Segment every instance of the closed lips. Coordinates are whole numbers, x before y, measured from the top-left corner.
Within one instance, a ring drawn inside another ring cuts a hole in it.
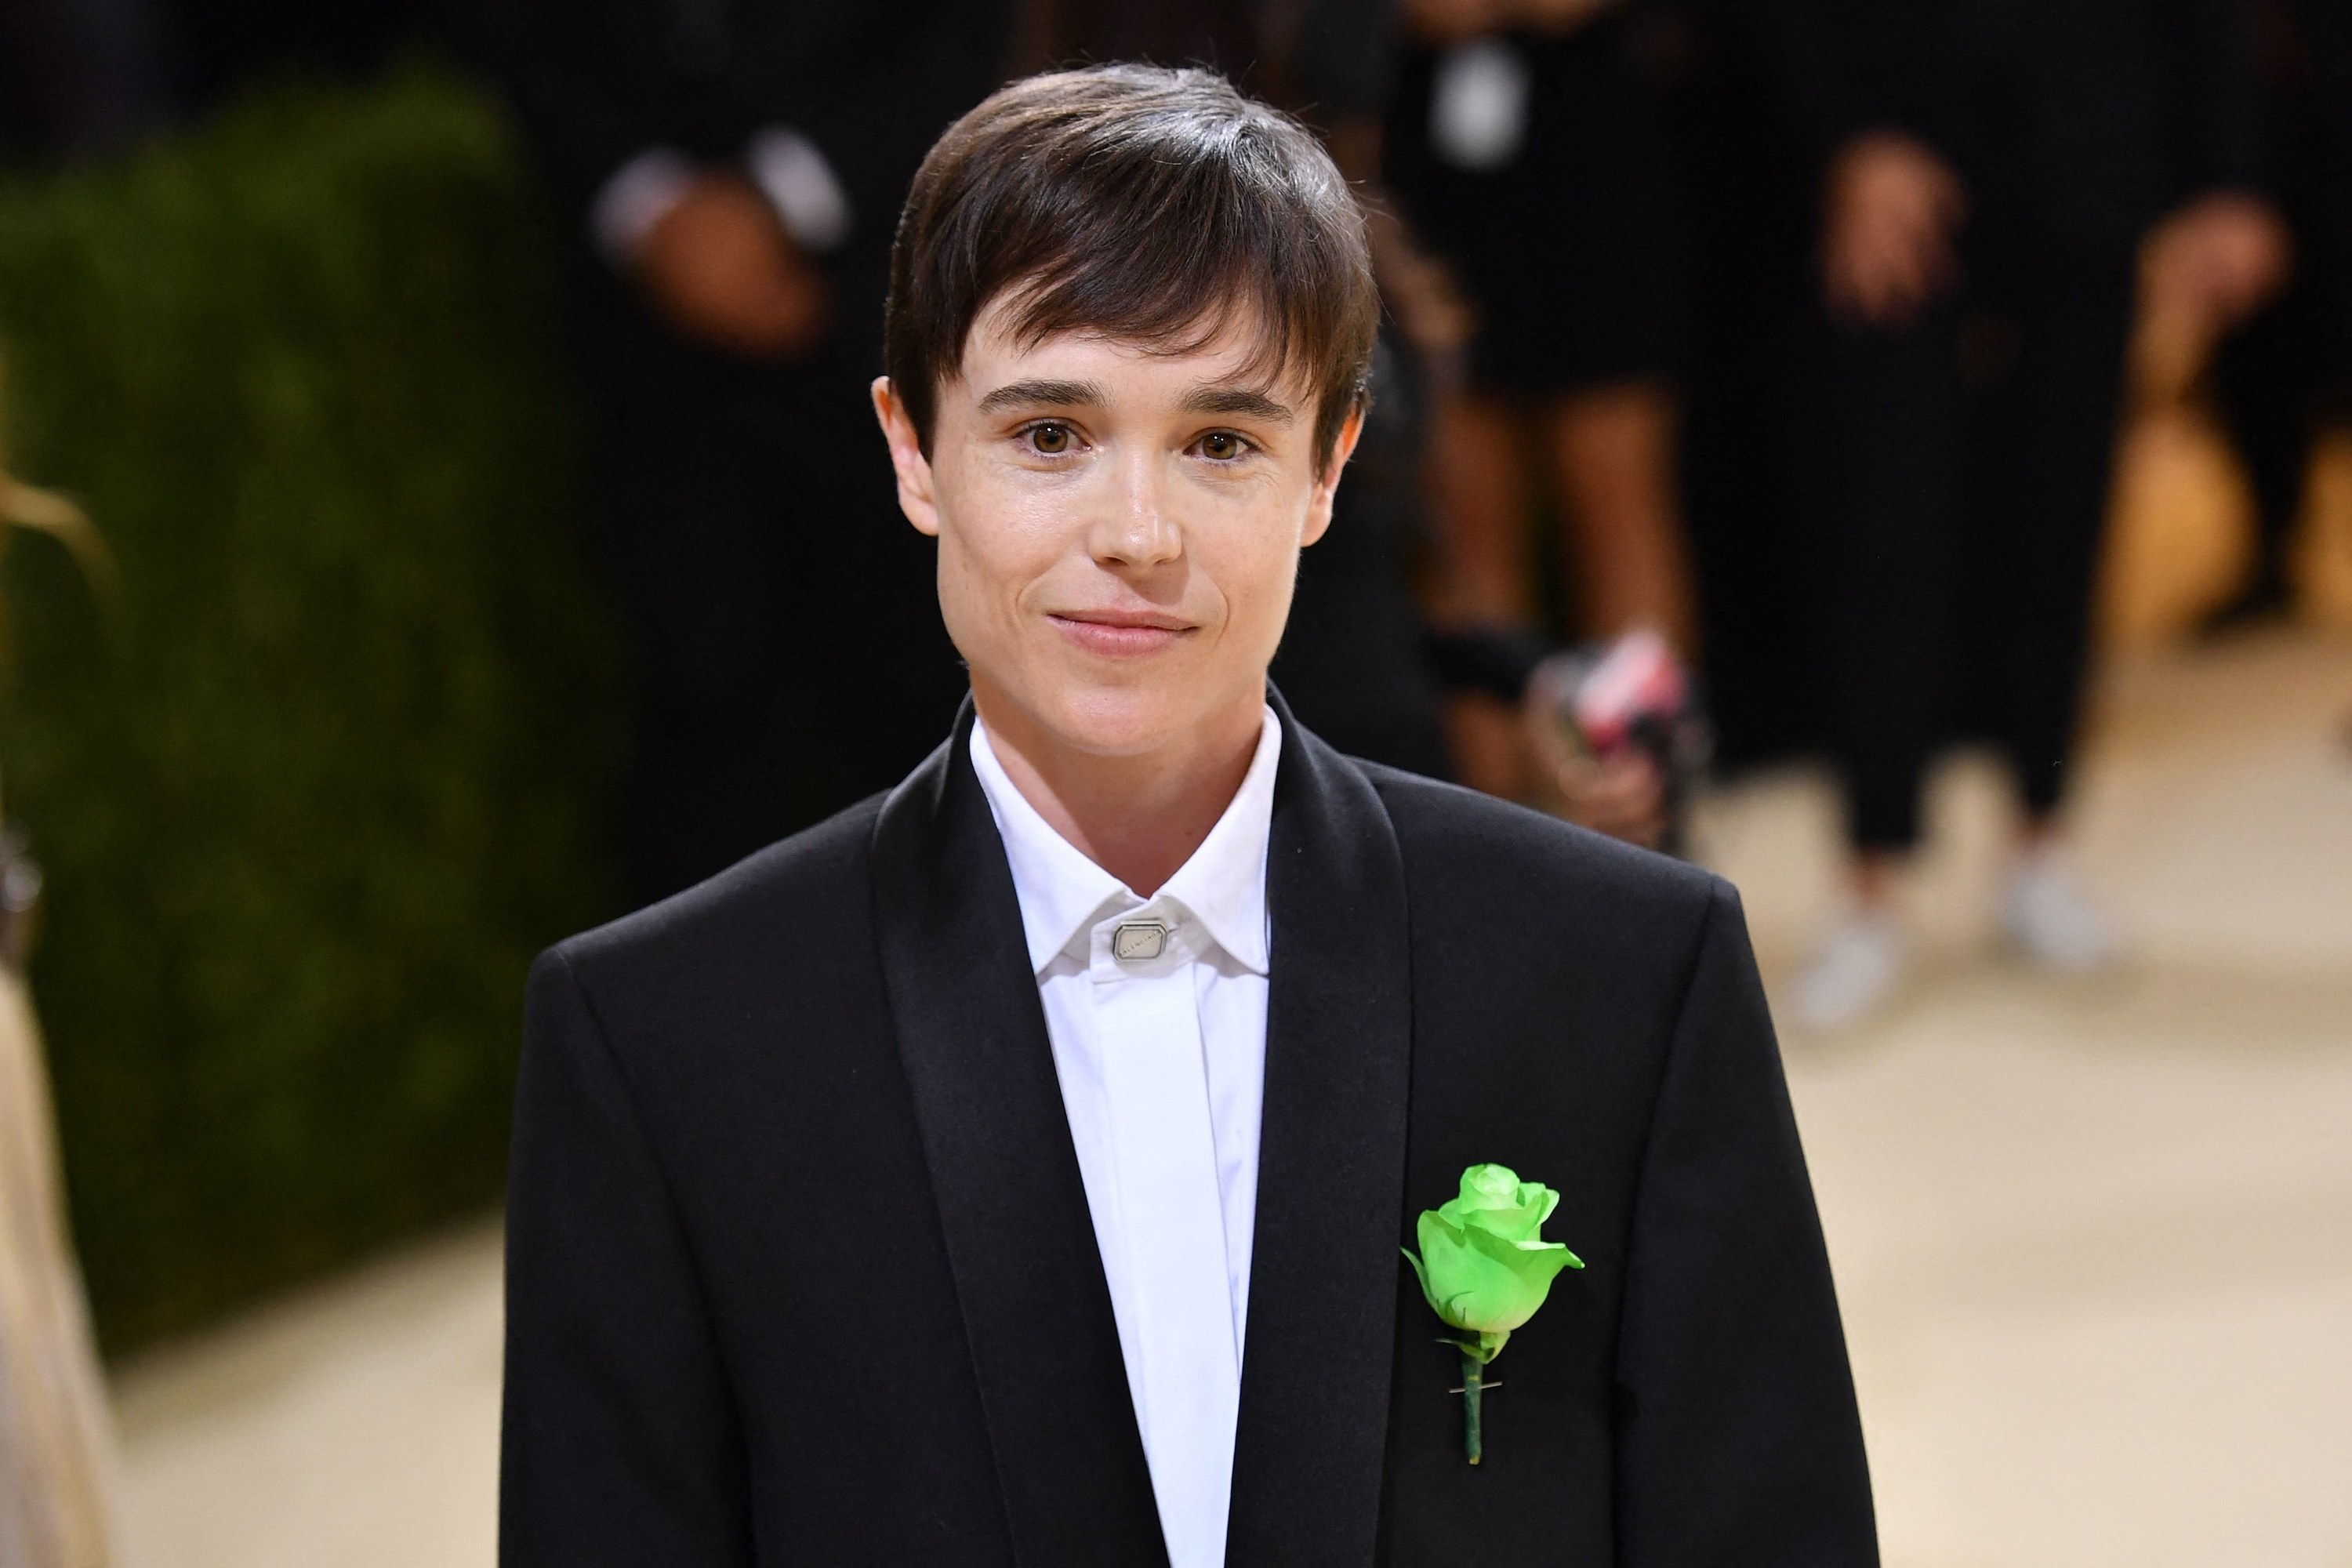
[[[1066,637],[1090,651],[1113,655],[1153,652],[1164,647],[1193,629],[1189,624],[1162,614],[1151,613],[1080,611],[1052,614],[1050,617]]]

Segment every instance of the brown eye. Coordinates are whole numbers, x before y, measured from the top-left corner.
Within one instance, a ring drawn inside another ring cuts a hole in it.
[[[1240,457],[1245,449],[1244,445],[1239,437],[1229,433],[1213,433],[1203,437],[1201,444],[1202,454],[1213,460],[1228,461]]]
[[[1030,437],[1034,450],[1046,455],[1060,455],[1069,451],[1072,442],[1072,434],[1066,426],[1050,423],[1034,426],[1030,432]]]

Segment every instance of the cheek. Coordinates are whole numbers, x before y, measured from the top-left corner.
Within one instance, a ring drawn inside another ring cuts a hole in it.
[[[950,596],[957,602],[949,611],[951,629],[961,622],[977,631],[984,624],[1002,627],[1016,615],[1024,598],[1035,592],[1063,554],[1054,517],[1034,497],[982,476],[960,476],[956,485],[942,489],[941,584],[943,606]]]
[[[986,574],[972,559],[959,531],[943,527],[939,539],[938,594],[942,616],[951,639],[969,657],[984,627],[988,597]]]
[[[1244,527],[1223,531],[1208,546],[1215,557],[1207,574],[1222,598],[1229,633],[1237,635],[1255,650],[1259,643],[1269,647],[1279,639],[1292,597],[1299,552],[1300,520],[1286,509],[1272,509],[1274,515],[1261,514]]]

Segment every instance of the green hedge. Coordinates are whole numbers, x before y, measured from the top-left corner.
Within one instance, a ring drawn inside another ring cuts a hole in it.
[[[499,1184],[523,973],[535,948],[609,911],[613,683],[605,624],[586,568],[544,233],[505,126],[489,103],[453,76],[420,66],[369,89],[287,85],[251,98],[204,130],[121,164],[0,186],[0,348],[18,475],[80,498],[121,557],[123,614],[111,628],[54,544],[20,539],[5,563],[10,649],[0,731],[8,816],[27,825],[48,877],[48,913],[33,977],[48,1031],[78,1238],[104,1338],[120,1350],[492,1199]]]

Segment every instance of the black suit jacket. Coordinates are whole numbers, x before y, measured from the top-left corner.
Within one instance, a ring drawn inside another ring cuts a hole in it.
[[[1286,719],[1268,849],[1272,953],[1260,1182],[1227,1561],[1234,1564],[1860,1565],[1876,1560],[1865,1466],[1830,1275],[1766,1010],[1732,890],[1706,874],[1464,791],[1342,758]],[[1097,1565],[1165,1563],[1148,1474],[1006,858],[967,752],[969,711],[954,738],[897,790],[767,850],[688,894],[551,950],[533,973],[510,1186],[502,1559],[509,1568],[814,1563]],[[1457,1365],[1401,1255],[1419,1211],[1452,1196],[1465,1165],[1501,1161],[1564,1194],[1547,1231],[1584,1258],[1496,1363],[1481,1468],[1464,1462]]]

